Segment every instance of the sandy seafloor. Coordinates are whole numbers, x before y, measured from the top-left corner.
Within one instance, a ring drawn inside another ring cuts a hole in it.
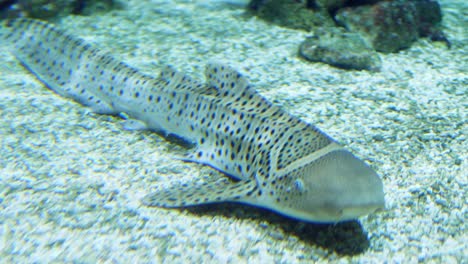
[[[209,172],[207,168],[173,159],[188,151],[150,132],[123,131],[119,118],[92,114],[79,104],[54,94],[38,81],[4,48],[0,48],[0,152],[0,263],[61,261],[91,264],[99,259],[106,262],[129,263],[161,262],[174,263],[283,263],[306,262],[372,263],[376,262],[403,263],[427,262],[442,263],[468,263],[467,209],[467,129],[468,79],[467,5],[465,1],[440,1],[444,15],[443,28],[452,44],[452,48],[423,39],[414,44],[412,48],[394,54],[382,55],[382,72],[346,71],[297,58],[297,47],[308,33],[279,27],[245,15],[243,9],[234,6],[195,1],[151,1],[131,0],[124,9],[89,17],[73,16],[64,18],[59,25],[147,73],[157,75],[163,64],[170,64],[196,78],[203,78],[204,65],[210,61],[220,61],[234,66],[247,76],[259,92],[288,111],[317,126],[342,143],[377,170],[384,183],[387,210],[355,221],[333,225],[320,225],[296,221],[265,210],[237,204],[222,204],[171,210],[141,206],[139,200],[161,182],[195,180],[199,176]]]

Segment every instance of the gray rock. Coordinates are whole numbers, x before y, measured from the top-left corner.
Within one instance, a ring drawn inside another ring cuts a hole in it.
[[[411,46],[411,44],[421,36],[436,35],[441,32],[436,29],[442,18],[440,7],[436,0],[411,0],[409,1],[397,0],[395,1],[389,1],[379,2],[373,5],[369,5],[349,7],[338,10],[335,16],[337,22],[351,31],[358,32],[364,36],[372,45],[377,51],[386,52],[394,52]]]
[[[363,40],[359,34],[355,33],[348,33],[336,28],[320,29],[317,35],[307,38],[300,46],[299,51],[300,55],[310,61],[326,63],[339,68],[362,70],[379,71],[381,66],[381,60],[377,53]]]
[[[348,0],[316,0],[314,1],[313,1],[318,7],[323,8],[330,10],[339,8],[344,6],[347,1]]]
[[[310,5],[309,1],[283,0],[252,0],[249,6],[250,10],[256,15],[261,18],[272,23],[278,24],[285,27],[305,30],[309,31],[318,27],[327,26],[333,26],[335,23],[325,8],[316,8]],[[336,2],[341,0],[332,0]]]
[[[88,15],[97,12],[106,11],[119,6],[116,0],[41,0],[27,0],[5,1],[0,0],[0,18],[28,17],[42,19],[52,19],[65,16],[69,14],[83,14]]]

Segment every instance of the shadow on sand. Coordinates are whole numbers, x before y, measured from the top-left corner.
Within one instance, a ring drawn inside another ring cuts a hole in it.
[[[258,223],[259,227],[265,229],[266,235],[276,240],[287,239],[285,236],[293,236],[306,243],[312,246],[321,248],[331,253],[335,253],[339,255],[346,255],[351,256],[363,253],[369,246],[369,240],[359,221],[350,221],[334,224],[324,224],[310,223],[289,218],[280,215],[264,209],[240,204],[230,203],[222,203],[218,204],[202,205],[181,209],[193,214],[203,216],[210,215],[217,216],[222,215],[228,218],[235,218],[249,220]]]

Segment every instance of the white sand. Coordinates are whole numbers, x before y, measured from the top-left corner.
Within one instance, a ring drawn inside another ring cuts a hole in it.
[[[307,33],[278,27],[244,15],[242,9],[231,5],[198,4],[194,1],[151,1],[129,0],[126,9],[91,17],[68,17],[59,24],[144,72],[157,74],[162,65],[169,63],[195,77],[202,78],[204,65],[209,61],[220,61],[233,65],[246,75],[261,93],[294,114],[317,125],[374,167],[383,179],[388,210],[353,222],[334,225],[320,225],[298,222],[258,208],[231,204],[205,206],[184,210],[171,210],[143,207],[138,200],[157,183],[175,180],[187,181],[208,172],[206,168],[172,159],[173,155],[183,155],[185,150],[152,133],[130,132],[121,129],[118,118],[91,114],[79,104],[60,97],[43,86],[4,49],[0,48],[0,143],[0,262],[43,262],[58,261],[92,263],[99,259],[109,262],[154,262],[283,263],[319,261],[324,262],[382,262],[413,263],[417,262],[466,263],[468,253],[467,216],[467,131],[468,76],[467,5],[465,0],[441,0],[444,14],[444,30],[452,43],[452,48],[422,39],[410,49],[396,54],[382,55],[383,71],[378,73],[339,70],[326,65],[306,62],[296,56],[298,46]]]

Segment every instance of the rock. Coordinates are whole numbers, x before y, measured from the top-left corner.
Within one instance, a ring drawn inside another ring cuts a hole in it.
[[[74,9],[76,1],[72,0],[51,1],[47,0],[18,0],[14,6],[14,8],[18,9],[24,14],[29,17],[37,18],[46,19],[58,16],[63,16],[72,13]]]
[[[318,62],[323,62],[339,68],[362,70],[379,71],[381,66],[381,60],[377,53],[373,50],[371,46],[364,41],[358,33],[349,33],[337,28],[329,28],[325,30],[323,28],[315,35],[306,39],[300,46],[299,51],[300,55],[311,61]]]
[[[116,0],[36,0],[14,0],[4,1],[0,0],[0,18],[28,17],[42,19],[52,19],[65,16],[69,14],[90,14],[99,11],[106,11],[117,6]]]
[[[80,5],[76,7],[75,12],[76,13],[84,15],[91,15],[97,13],[110,11],[110,10],[121,7],[121,3],[114,1],[116,0],[98,0],[100,1],[92,0],[82,0],[80,1]]]
[[[332,26],[335,24],[332,18],[326,9],[316,8],[311,3],[314,1],[296,0],[252,0],[248,8],[257,16],[267,21],[278,24],[282,26],[296,29],[300,29],[309,31],[318,27],[327,26]],[[332,0],[336,2],[340,0]]]
[[[0,0],[0,7],[9,4],[7,3],[11,1],[9,0]]]
[[[338,8],[343,7],[347,0],[316,0],[314,1],[313,1],[317,7],[323,8],[329,10],[337,9]]]
[[[394,52],[411,46],[411,44],[421,36],[436,35],[440,35],[437,27],[442,18],[440,6],[436,0],[397,0],[380,2],[373,5],[356,6],[343,8],[336,12],[335,19],[339,24],[352,31],[361,33],[372,45],[377,51],[386,52]]]

